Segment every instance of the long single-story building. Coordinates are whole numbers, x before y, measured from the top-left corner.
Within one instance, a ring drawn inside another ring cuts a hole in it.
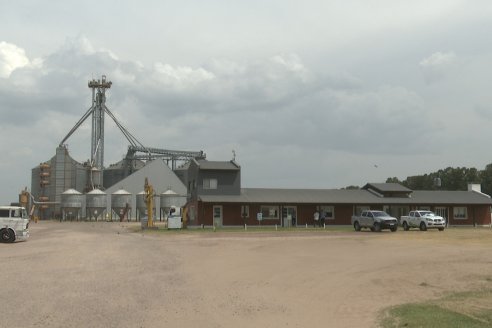
[[[442,190],[424,191],[414,191],[395,183],[369,183],[360,189],[292,189],[240,188],[240,166],[235,162],[215,162],[204,160],[192,160],[179,176],[188,187],[188,198],[187,209],[189,225],[224,226],[260,225],[298,226],[314,225],[313,215],[317,211],[325,213],[327,225],[351,225],[351,216],[367,209],[383,210],[398,218],[403,215],[407,215],[410,210],[425,209],[433,211],[446,219],[449,225],[490,225],[492,198],[480,191],[480,185],[470,185],[468,191],[446,191]]]

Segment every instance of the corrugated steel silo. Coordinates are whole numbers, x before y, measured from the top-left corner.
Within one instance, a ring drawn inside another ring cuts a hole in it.
[[[172,206],[179,207],[183,207],[186,203],[187,197],[182,195],[177,194],[177,193],[170,189],[160,195],[160,204],[161,212],[164,212],[164,215],[167,217],[169,210]]]
[[[78,191],[74,189],[69,189],[61,194],[61,203],[62,215],[63,219],[79,219],[80,209],[81,211],[84,201],[84,195]]]
[[[87,214],[90,220],[93,216],[97,222],[98,216],[102,216],[107,206],[107,194],[99,189],[94,189],[86,194],[86,204]]]
[[[119,216],[121,222],[122,221],[127,217],[127,216],[131,209],[131,200],[132,194],[127,191],[123,189],[121,189],[114,192],[111,196],[111,207],[114,212]]]
[[[180,195],[175,192],[174,191],[170,189],[160,195],[160,203],[161,208],[168,208],[172,206],[183,207],[186,203],[186,196]]]

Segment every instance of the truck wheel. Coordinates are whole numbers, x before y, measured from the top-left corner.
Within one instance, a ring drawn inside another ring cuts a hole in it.
[[[374,222],[374,231],[376,232],[380,232],[381,230],[381,228],[380,223],[376,222],[375,224]]]
[[[390,228],[391,232],[396,232],[397,231],[397,227],[395,226],[396,227],[392,227]]]
[[[444,231],[444,228],[438,228],[439,231]]]
[[[7,243],[11,243],[15,241],[15,235],[13,231],[9,229],[2,229],[0,233],[0,235],[1,241]]]
[[[361,227],[358,221],[355,221],[354,224],[354,230],[357,231],[361,231]]]
[[[408,231],[409,229],[409,227],[406,221],[403,222],[403,227],[404,231]]]
[[[420,230],[422,231],[426,231],[427,229],[427,228],[424,222],[421,222],[420,225]]]

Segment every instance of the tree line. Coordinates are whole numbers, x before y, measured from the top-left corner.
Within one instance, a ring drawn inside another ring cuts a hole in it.
[[[484,170],[478,170],[475,168],[457,167],[457,168],[450,167],[431,173],[422,175],[410,176],[402,181],[395,177],[389,178],[385,181],[388,183],[399,183],[412,190],[448,190],[453,191],[462,190],[466,191],[469,184],[480,184],[482,192],[492,196],[492,163],[486,166]]]
[[[456,191],[460,190],[467,191],[469,184],[480,184],[482,192],[489,195],[492,195],[492,163],[486,166],[484,170],[477,170],[476,168],[456,167],[457,168],[449,167],[432,173],[407,177],[406,179],[401,181],[396,177],[387,178],[386,183],[398,183],[412,190],[443,190]],[[360,187],[351,185],[342,189],[358,189]]]

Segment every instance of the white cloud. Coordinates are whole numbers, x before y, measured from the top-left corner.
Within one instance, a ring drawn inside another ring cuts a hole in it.
[[[420,62],[420,66],[427,68],[428,67],[441,67],[449,65],[454,63],[457,57],[455,53],[453,52],[441,53],[443,52],[436,52],[429,56],[430,57],[425,58]]]
[[[37,6],[42,15],[26,14],[26,6],[11,2],[8,12],[0,12],[0,28],[10,39],[0,40],[0,128],[0,152],[7,154],[22,135],[22,168],[17,158],[7,156],[1,164],[12,174],[1,176],[1,184],[10,188],[0,190],[3,202],[19,182],[30,178],[29,168],[53,155],[56,146],[90,105],[91,93],[87,81],[105,74],[113,83],[106,104],[131,132],[146,145],[172,149],[204,150],[212,160],[230,159],[233,147],[243,168],[243,186],[334,187],[383,180],[389,176],[404,177],[452,165],[482,166],[490,161],[488,147],[490,119],[484,120],[491,101],[485,74],[490,65],[492,46],[476,36],[491,34],[490,8],[485,1],[474,7],[461,0],[429,2],[422,0],[411,2],[382,0],[375,3],[359,0],[335,2],[309,0],[286,6],[283,1],[236,3],[218,1],[182,6],[155,1],[144,6],[116,6],[100,3],[96,12],[93,1],[79,3],[76,16],[60,16],[50,5]],[[125,151],[127,142],[108,118],[106,129],[106,164],[119,160]],[[89,157],[90,122],[68,140],[73,157],[82,162]],[[378,172],[374,172],[373,163],[379,163]],[[105,15],[110,8],[114,15]]]
[[[424,75],[424,77],[427,83],[431,83],[439,81],[445,78],[449,74],[453,71],[455,64],[458,59],[457,55],[453,52],[436,52],[431,55],[421,60],[419,64]]]
[[[30,64],[29,60],[25,53],[25,50],[16,46],[16,45],[2,41],[0,44],[0,78],[8,78],[15,69],[19,68],[24,67]]]
[[[213,73],[209,72],[202,68],[194,69],[190,67],[185,66],[175,67],[171,65],[158,62],[154,65],[155,72],[154,76],[158,81],[166,86],[171,86],[179,88],[185,88],[197,85],[196,84],[214,79],[215,77]]]

